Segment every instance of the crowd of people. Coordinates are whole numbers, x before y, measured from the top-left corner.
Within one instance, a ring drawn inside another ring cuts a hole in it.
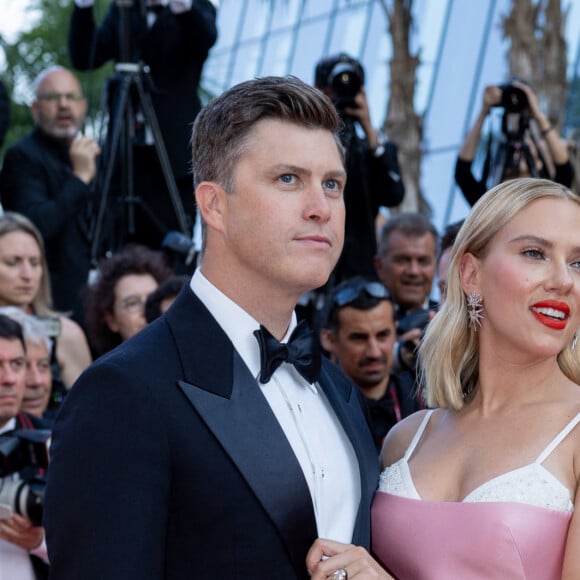
[[[73,1],[68,47],[76,70],[92,70],[111,60],[120,66],[109,87],[110,135],[118,131],[126,60],[144,62],[154,118],[139,95],[129,107],[145,124],[130,142],[98,142],[82,133],[88,106],[76,74],[61,66],[50,66],[36,79],[31,109],[35,129],[6,150],[0,177],[0,441],[7,441],[8,458],[0,460],[0,578],[62,580],[215,578],[328,580],[477,578],[568,580],[580,577],[580,469],[580,360],[576,346],[580,322],[580,198],[569,190],[574,172],[564,143],[543,113],[532,88],[515,79],[509,86],[519,105],[513,112],[505,101],[507,87],[486,86],[482,108],[459,153],[454,174],[472,210],[440,233],[426,214],[396,210],[406,195],[395,144],[371,125],[363,65],[345,53],[321,58],[311,84],[293,77],[266,77],[239,83],[201,107],[197,94],[202,67],[217,36],[215,4],[209,0],[113,2],[102,23],[94,20],[92,0]],[[506,119],[502,162],[489,158],[480,177],[472,167],[486,118],[494,106],[518,115],[518,135]],[[189,238],[199,213],[203,246],[186,272],[163,248],[166,235],[181,229],[179,205],[184,209]],[[179,203],[172,201],[163,156],[168,160]],[[132,43],[121,47],[119,33],[127,17]],[[112,184],[107,207],[102,206],[103,171]],[[128,222],[126,193],[140,198]],[[0,92],[0,131],[10,120]],[[110,220],[103,233],[96,218],[103,210]],[[383,224],[379,218],[383,207],[394,208]],[[22,505],[21,493],[38,499]]]

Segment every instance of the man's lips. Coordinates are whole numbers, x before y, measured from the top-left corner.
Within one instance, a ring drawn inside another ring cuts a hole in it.
[[[325,236],[319,235],[307,235],[303,236],[297,237],[297,241],[302,242],[308,243],[314,245],[320,245],[328,247],[332,245],[329,238]]]
[[[558,330],[562,330],[566,327],[570,312],[569,306],[564,302],[553,300],[546,300],[535,303],[530,308],[530,309],[535,318],[544,325],[550,328]]]
[[[17,400],[17,396],[15,395],[2,395],[4,396],[0,396],[0,404],[11,404],[16,402]]]

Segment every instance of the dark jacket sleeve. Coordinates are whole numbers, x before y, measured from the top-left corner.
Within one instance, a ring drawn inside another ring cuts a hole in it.
[[[0,147],[2,147],[5,137],[7,131],[9,126],[10,120],[10,101],[8,93],[3,83],[0,82]]]
[[[456,183],[461,190],[466,200],[472,207],[486,191],[484,183],[475,179],[471,169],[472,162],[457,158],[455,169],[455,179]]]
[[[569,188],[571,187],[574,179],[575,173],[574,168],[571,162],[567,161],[566,163],[559,165],[555,165],[555,172],[553,180],[554,181],[565,186]]]
[[[52,157],[46,156],[41,160],[34,151],[17,144],[8,150],[5,156],[0,181],[1,202],[5,210],[18,212],[27,216],[39,229],[46,242],[62,233],[85,207],[91,191],[89,186],[75,176],[68,167],[56,163]]]
[[[164,578],[164,555],[169,487],[170,460],[162,417],[141,384],[116,365],[98,364],[87,371],[70,392],[55,424],[45,500],[44,523],[52,577],[61,580],[139,580]]]
[[[368,151],[368,167],[369,187],[371,194],[371,200],[373,207],[373,215],[376,215],[380,206],[391,207],[399,205],[402,201],[404,197],[405,191],[400,171],[397,154],[398,150],[396,144],[388,142],[385,146],[385,150],[383,154],[378,157],[374,156],[371,150]]]
[[[118,14],[114,14],[117,5],[113,2],[102,23],[98,30],[94,19],[92,7],[82,8],[74,6],[69,25],[68,46],[70,59],[74,68],[81,71],[90,70],[98,68],[110,60],[115,59],[119,52]]]

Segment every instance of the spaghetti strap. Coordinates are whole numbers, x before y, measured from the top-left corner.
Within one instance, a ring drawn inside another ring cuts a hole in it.
[[[562,441],[574,428],[580,421],[580,413],[578,413],[560,432],[548,445],[536,460],[535,463],[542,464],[547,458],[556,448]]]
[[[408,461],[420,439],[434,410],[435,409],[431,409],[426,412],[424,417],[420,425],[411,442],[404,455],[405,461]]]

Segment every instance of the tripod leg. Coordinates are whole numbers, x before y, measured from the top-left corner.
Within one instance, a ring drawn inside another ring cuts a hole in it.
[[[165,180],[170,196],[173,207],[181,232],[187,236],[192,235],[188,230],[187,220],[181,199],[175,181],[162,137],[156,114],[151,101],[150,95],[145,91],[141,78],[137,77],[136,82],[141,103],[144,115],[152,131],[157,154]]]
[[[126,111],[129,103],[129,99],[131,80],[130,76],[125,76],[122,80],[119,91],[118,101],[111,136],[108,143],[107,156],[101,160],[101,166],[105,168],[105,171],[102,188],[100,192],[100,202],[97,216],[93,232],[91,250],[91,258],[94,264],[97,261],[103,226],[115,163],[115,159],[120,141],[121,131],[126,123]],[[130,143],[125,143],[126,148],[130,148]]]

